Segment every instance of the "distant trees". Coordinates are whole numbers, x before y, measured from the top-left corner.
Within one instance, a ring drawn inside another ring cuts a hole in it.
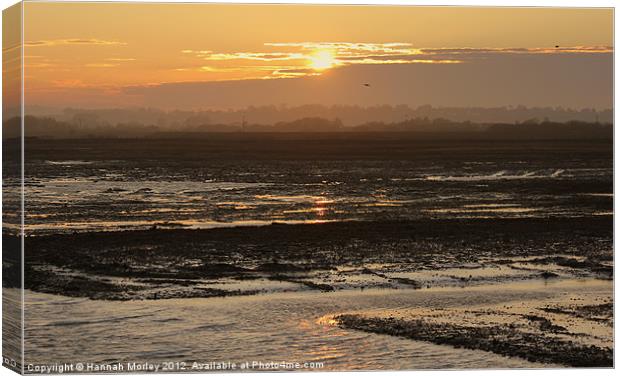
[[[455,122],[470,121],[474,123],[507,123],[524,122],[530,119],[547,119],[552,122],[562,122],[575,121],[594,122],[599,121],[604,123],[613,121],[613,112],[610,108],[605,110],[585,109],[571,109],[559,107],[538,107],[510,106],[486,108],[480,107],[435,107],[428,105],[413,107],[406,105],[384,105],[368,106],[340,105],[326,106],[313,104],[298,106],[275,105],[265,106],[252,106],[236,109],[212,109],[191,111],[185,110],[168,111],[150,108],[102,109],[66,109],[53,116],[57,120],[85,126],[104,125],[114,125],[120,123],[134,123],[149,124],[173,131],[182,127],[193,127],[211,124],[239,125],[245,120],[249,124],[275,124],[281,122],[291,122],[305,118],[340,119],[344,126],[354,126],[371,122],[397,123],[410,119],[445,119]]]
[[[121,123],[114,125],[101,124],[100,122],[96,122],[92,123],[82,118],[73,123],[61,121],[48,117],[44,117],[24,116],[24,136],[30,137],[68,139],[73,138],[84,138],[103,137],[107,138],[126,137],[142,137],[160,131],[158,127],[151,125],[146,125],[138,123]],[[21,123],[20,118],[16,117],[8,120],[3,123],[3,138],[14,138],[21,136]]]
[[[70,122],[47,117],[26,116],[24,121],[26,137],[54,138],[136,138],[167,135],[190,135],[216,133],[263,133],[267,132],[280,133],[336,133],[369,132],[386,133],[403,132],[425,134],[426,138],[429,134],[460,135],[464,137],[509,138],[519,139],[592,138],[612,139],[613,135],[613,124],[606,123],[577,121],[555,122],[548,120],[529,119],[519,123],[480,123],[468,121],[454,121],[443,118],[416,117],[394,122],[371,121],[352,127],[346,127],[340,119],[328,119],[320,117],[305,117],[291,121],[279,122],[272,124],[211,124],[206,117],[197,117],[176,126],[172,132],[170,128],[152,124],[144,124],[136,121],[120,122],[111,126],[95,117],[79,117]],[[21,126],[19,118],[10,118],[3,123],[3,138],[13,138],[21,135]]]
[[[307,117],[289,122],[278,122],[273,127],[274,131],[281,132],[329,132],[342,131],[344,127],[340,119],[329,120],[327,119],[316,117]]]
[[[26,137],[47,137],[72,138],[76,133],[76,127],[65,122],[61,122],[49,117],[43,117],[25,116],[24,119],[25,128],[24,132]],[[21,136],[21,118],[15,117],[8,120],[3,123],[3,138],[12,138]]]

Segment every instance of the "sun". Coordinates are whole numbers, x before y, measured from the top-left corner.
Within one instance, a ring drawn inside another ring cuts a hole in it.
[[[323,70],[328,69],[334,66],[336,62],[334,55],[331,51],[325,50],[318,50],[313,53],[309,58],[309,66],[316,70]]]

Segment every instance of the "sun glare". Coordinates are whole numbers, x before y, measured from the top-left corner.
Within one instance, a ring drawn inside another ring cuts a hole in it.
[[[324,50],[320,50],[313,53],[309,58],[309,66],[317,70],[322,70],[330,68],[336,64],[334,54],[330,51]]]

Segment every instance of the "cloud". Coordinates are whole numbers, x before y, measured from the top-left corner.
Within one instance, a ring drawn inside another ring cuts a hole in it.
[[[203,51],[183,50],[182,53],[187,54],[192,54],[197,57],[204,60],[213,61],[249,60],[269,62],[270,61],[285,61],[302,60],[307,58],[306,54],[289,52],[245,52],[223,53],[216,53],[212,51]]]
[[[68,88],[79,88],[92,87],[92,85],[89,85],[85,83],[81,80],[75,79],[67,79],[65,80],[56,80],[52,81],[52,83],[54,87]]]
[[[213,63],[200,67],[200,71],[217,72],[231,71],[231,68],[218,68],[212,64],[233,64],[237,61],[253,61],[256,65],[243,68],[235,71],[262,71],[268,74],[262,78],[287,77],[300,77],[320,74],[317,70],[309,69],[309,63],[312,59],[312,55],[319,51],[328,51],[333,57],[333,66],[399,64],[454,64],[465,63],[479,59],[520,55],[604,54],[613,52],[613,48],[608,46],[559,46],[528,48],[517,47],[507,48],[472,48],[468,47],[450,48],[418,48],[409,43],[399,42],[377,43],[345,42],[291,42],[284,43],[270,42],[263,45],[270,51],[245,51],[221,53],[210,50],[182,50],[182,53],[193,55],[199,59]],[[267,67],[260,64],[266,62],[275,62],[277,66]],[[187,68],[179,68],[183,70],[192,70]]]
[[[415,55],[411,56],[404,56],[400,58],[395,59],[393,58],[375,57],[353,58],[355,59],[348,60],[349,64],[362,64],[366,65],[389,64],[456,64],[463,63],[463,60],[449,59],[419,59]],[[348,59],[342,59],[346,61]]]
[[[86,67],[95,68],[108,68],[115,67],[119,66],[119,64],[101,63],[91,63],[83,65]]]
[[[127,43],[117,41],[113,41],[97,39],[57,39],[53,40],[46,40],[28,41],[24,42],[24,46],[31,47],[51,46],[72,45],[97,45],[101,46],[122,45],[126,45]]]
[[[497,54],[564,54],[568,53],[573,54],[610,53],[613,53],[613,47],[607,46],[575,46],[565,47],[559,46],[557,47],[533,48],[429,48],[419,49],[420,53],[424,54],[461,55]]]
[[[339,56],[358,56],[368,54],[380,56],[414,55],[437,54],[463,54],[496,53],[524,53],[528,54],[545,53],[609,53],[613,52],[613,47],[609,46],[557,46],[529,48],[521,48],[517,47],[505,48],[473,48],[469,47],[455,48],[414,48],[411,43],[391,42],[393,43],[368,43],[346,42],[301,42],[299,43],[265,43],[264,46],[279,47],[290,47],[302,50],[329,50],[336,51]]]
[[[40,63],[25,63],[24,66],[26,68],[49,68],[57,66],[56,64],[42,62]]]
[[[272,77],[265,77],[268,78],[292,78],[310,76],[316,76],[321,74],[314,69],[306,68],[291,69],[285,68],[281,68],[271,72]]]
[[[333,67],[357,64],[371,65],[388,64],[435,64],[460,63],[459,59],[448,59],[429,57],[421,57],[420,50],[412,48],[411,44],[398,42],[382,43],[313,42],[301,42],[297,43],[265,43],[264,46],[270,51],[244,51],[223,53],[210,50],[193,50],[187,49],[180,51],[184,54],[192,55],[198,59],[210,62],[197,68],[180,67],[175,70],[184,71],[199,70],[203,72],[251,72],[255,74],[262,72],[264,79],[277,78],[289,78],[321,75],[319,71],[310,67],[313,57],[317,51],[328,51],[333,57]],[[246,61],[252,65],[241,67],[237,65],[241,61]]]
[[[264,46],[281,47],[289,47],[298,48],[304,50],[315,50],[320,49],[335,50],[343,53],[348,52],[361,51],[377,53],[383,52],[388,54],[393,53],[402,53],[411,51],[411,43],[392,42],[388,43],[366,43],[344,42],[300,42],[298,43],[265,43]]]

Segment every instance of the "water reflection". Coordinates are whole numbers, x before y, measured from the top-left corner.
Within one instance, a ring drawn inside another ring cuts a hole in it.
[[[597,164],[592,161],[571,161],[573,166],[554,166],[508,163],[501,165],[466,161],[460,165],[446,166],[403,161],[396,166],[389,161],[337,161],[319,162],[311,169],[320,172],[314,175],[303,174],[303,164],[294,168],[274,162],[255,165],[202,166],[188,170],[182,164],[154,167],[139,161],[42,161],[29,163],[25,187],[27,197],[26,226],[30,233],[57,231],[109,230],[139,228],[163,223],[204,228],[210,223],[236,223],[240,221],[274,222],[301,222],[315,220],[341,221],[350,219],[367,220],[387,220],[429,218],[501,218],[609,215],[614,195],[601,187],[611,186],[611,168],[581,168],[584,163]],[[19,197],[7,197],[8,204]],[[472,182],[484,183],[472,188]],[[6,184],[18,183],[8,178]]]
[[[71,298],[28,292],[26,315],[29,324],[26,331],[27,361],[54,362],[87,360],[91,362],[109,362],[118,359],[157,362],[183,359],[189,361],[204,361],[206,356],[212,361],[324,361],[326,370],[386,369],[542,367],[542,365],[480,351],[457,349],[393,337],[341,329],[320,318],[344,312],[354,312],[374,307],[386,310],[408,307],[452,306],[467,301],[474,304],[482,298],[481,294],[459,289],[448,293],[419,292],[350,291],[325,294],[313,292],[301,293],[284,293],[243,297],[152,301],[110,302]],[[539,296],[541,291],[509,292],[495,289],[491,299],[501,300]],[[83,338],[80,342],[73,339],[78,335]]]

